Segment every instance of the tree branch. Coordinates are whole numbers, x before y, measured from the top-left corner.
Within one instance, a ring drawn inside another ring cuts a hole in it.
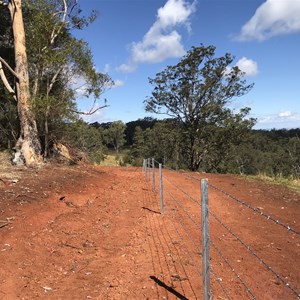
[[[94,107],[91,108],[90,111],[86,112],[79,111],[72,109],[70,109],[71,112],[83,115],[91,115],[98,111],[99,110],[104,108],[109,107],[109,105],[105,105],[94,109]]]
[[[47,96],[48,96],[53,87],[54,84],[58,76],[62,71],[63,70],[63,66],[59,68],[51,79],[50,84],[47,88]]]
[[[9,65],[0,55],[0,62],[4,64],[9,71],[19,80],[19,76],[18,75]]]
[[[2,67],[2,62],[0,59],[0,77],[5,87],[9,92],[10,93],[11,93],[13,97],[17,102],[17,97],[15,92],[12,87],[11,87],[9,83]]]

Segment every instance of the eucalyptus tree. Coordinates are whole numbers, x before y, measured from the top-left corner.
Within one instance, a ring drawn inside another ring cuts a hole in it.
[[[16,144],[16,148],[23,157],[26,164],[33,166],[42,163],[40,140],[39,142],[37,127],[30,100],[28,65],[25,40],[25,34],[22,10],[22,0],[0,0],[1,9],[8,9],[11,17],[11,23],[14,45],[14,67],[10,66],[1,56],[0,61],[0,77],[6,89],[17,102],[17,108],[20,125],[20,133]],[[5,71],[13,75],[15,80],[14,87],[8,80]]]
[[[175,66],[169,66],[161,72],[156,74],[155,78],[149,79],[150,84],[154,86],[151,96],[144,100],[146,111],[159,114],[164,114],[176,119],[180,125],[180,128],[184,143],[181,148],[187,158],[187,164],[191,170],[195,170],[200,167],[204,167],[212,151],[218,147],[218,135],[222,136],[220,130],[231,129],[226,131],[227,138],[222,140],[222,148],[231,143],[236,133],[241,126],[245,129],[249,129],[254,123],[254,119],[244,120],[249,112],[248,108],[243,109],[236,114],[228,108],[228,105],[233,98],[242,96],[251,90],[252,84],[248,85],[243,78],[244,74],[237,66],[230,67],[234,59],[232,55],[228,53],[220,57],[215,57],[215,46],[210,46],[206,47],[202,45],[198,47],[193,47]],[[222,152],[217,155],[222,157]]]
[[[136,126],[134,132],[133,138],[132,153],[131,153],[133,157],[138,158],[146,158],[145,155],[146,151],[145,146],[145,141],[143,129],[139,126]]]
[[[288,143],[287,151],[289,155],[289,158],[291,162],[292,167],[295,178],[299,179],[300,177],[300,137],[298,136],[297,136],[290,138],[290,139]]]
[[[27,0],[24,9],[26,16],[27,39],[31,41],[28,45],[29,63],[29,70],[31,81],[32,100],[38,117],[40,133],[44,136],[44,156],[48,155],[49,134],[55,134],[55,127],[61,122],[78,118],[78,114],[91,114],[102,108],[106,107],[106,102],[102,105],[96,102],[108,87],[112,86],[112,81],[108,75],[97,72],[93,62],[93,58],[87,42],[81,39],[77,39],[72,33],[76,30],[81,30],[95,20],[97,14],[93,12],[87,17],[81,15],[81,10],[76,0],[57,0],[53,1],[47,0]],[[76,107],[76,99],[78,96],[83,97],[94,97],[94,103],[92,108],[86,112],[79,111]]]
[[[180,164],[180,151],[179,147],[181,143],[181,137],[178,125],[175,120],[169,119],[165,119],[165,120],[157,122],[154,126],[152,130],[153,134],[153,144],[152,148],[151,157],[155,157],[155,159],[161,162],[169,167],[173,167],[178,168]]]
[[[13,110],[12,99],[18,111],[19,136],[16,142],[16,148],[27,165],[35,165],[42,162],[40,137],[44,137],[44,146],[43,153],[46,157],[48,153],[49,135],[58,127],[63,129],[62,123],[78,119],[80,114],[91,114],[106,106],[106,101],[102,104],[96,103],[105,90],[114,84],[108,75],[97,72],[93,62],[93,58],[87,43],[83,40],[74,37],[74,30],[81,30],[95,20],[97,14],[93,12],[87,17],[83,16],[77,0],[0,0],[1,32],[0,76],[1,80],[0,88],[1,92],[0,119],[1,123]],[[81,97],[94,97],[94,103],[90,110],[83,112],[77,109],[76,100],[80,92]],[[7,135],[7,126],[0,132]],[[10,57],[13,52],[15,53],[12,61]]]
[[[14,86],[15,78],[13,74],[8,71],[2,61],[5,62],[14,69],[14,57],[13,38],[11,24],[11,18],[10,13],[8,9],[4,9],[0,7],[0,78],[0,149],[11,149],[15,144],[18,138],[18,131],[19,125],[17,115],[17,103],[14,92],[11,94],[4,84],[5,80],[8,82],[8,86]]]
[[[63,135],[61,139],[64,144],[68,145],[72,152],[82,152],[88,157],[91,162],[99,164],[104,158],[104,147],[101,128],[96,128],[86,123],[81,120],[68,124],[64,124],[66,128],[63,132]]]
[[[124,145],[126,141],[125,138],[125,134],[126,124],[125,124],[121,121],[113,121],[109,127],[110,128],[105,129],[104,134],[105,138],[107,143],[112,145],[114,148],[116,152],[117,157],[119,156],[119,152],[120,148]]]

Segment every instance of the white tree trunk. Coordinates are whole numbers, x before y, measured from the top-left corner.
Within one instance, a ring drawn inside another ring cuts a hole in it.
[[[29,79],[25,40],[25,34],[22,13],[21,0],[11,0],[8,6],[11,14],[14,39],[15,59],[15,71],[17,74],[19,79],[16,85],[16,91],[18,103],[18,112],[20,123],[20,136],[16,144],[16,150],[19,156],[21,156],[27,166],[34,166],[39,164],[42,162],[40,141],[39,141],[36,123],[32,108],[30,101]]]

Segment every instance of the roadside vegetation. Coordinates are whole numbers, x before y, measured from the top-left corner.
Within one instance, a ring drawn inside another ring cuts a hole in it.
[[[164,115],[164,119],[145,118],[125,123],[121,121],[88,124],[81,119],[82,114],[91,114],[106,107],[107,103],[102,94],[114,84],[109,75],[96,72],[91,51],[85,41],[74,36],[75,30],[83,30],[97,18],[97,13],[92,11],[88,16],[83,15],[77,1],[22,0],[8,1],[0,1],[0,120],[0,150],[9,154],[15,164],[24,164],[28,166],[35,166],[45,162],[50,163],[58,157],[63,156],[67,162],[87,161],[96,164],[141,166],[144,157],[152,157],[170,168],[217,173],[228,173],[246,175],[257,175],[262,174],[278,182],[285,180],[299,184],[300,172],[300,128],[285,130],[253,130],[256,120],[249,117],[250,107],[245,107],[237,111],[228,108],[231,102],[249,92],[253,87],[253,83],[247,83],[239,67],[232,67],[235,58],[227,52],[222,56],[216,56],[216,49],[213,45],[192,47],[175,65],[168,66],[148,81],[153,87],[152,93],[144,100],[145,110],[158,115]],[[77,106],[77,99],[84,96],[92,97],[95,105],[87,112],[81,112]],[[16,51],[25,59],[21,63],[17,60]],[[16,23],[22,16],[25,25],[23,29],[22,22]],[[25,38],[17,34],[24,29]],[[19,49],[18,39],[23,43],[23,48]],[[18,18],[11,17],[18,14]],[[25,79],[22,74],[28,75]]]
[[[280,175],[278,176],[269,176],[259,173],[261,174],[255,175],[247,175],[245,178],[248,180],[261,180],[265,182],[277,185],[284,186],[285,186],[294,191],[300,194],[300,181],[299,177],[298,179],[293,176],[284,177]]]

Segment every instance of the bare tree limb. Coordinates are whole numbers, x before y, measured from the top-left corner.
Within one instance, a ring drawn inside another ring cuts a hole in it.
[[[49,86],[47,88],[47,96],[48,96],[53,87],[54,84],[58,76],[62,71],[63,70],[63,66],[60,68],[59,68],[51,79]]]
[[[66,0],[63,0],[63,7],[62,11],[57,12],[53,14],[54,16],[57,15],[62,15],[61,18],[61,24],[67,24],[70,22],[68,21],[67,20],[67,16],[70,16],[73,10],[77,5],[78,4],[77,1],[70,7],[68,7],[68,4]],[[63,25],[55,26],[51,34],[50,43],[50,45],[52,45],[57,37],[60,33],[63,27]],[[69,14],[68,11],[68,10],[70,10]],[[46,49],[41,49],[44,50]]]
[[[0,55],[0,62],[4,64],[9,71],[19,80],[19,76],[18,75],[9,65]]]
[[[0,61],[0,77],[5,87],[8,91],[11,95],[12,93],[13,98],[17,101],[17,97],[15,92],[12,87],[11,87],[9,83],[2,67],[2,61]]]
[[[70,109],[70,111],[78,114],[85,115],[91,115],[98,111],[99,110],[104,108],[109,107],[109,105],[105,105],[94,109],[94,107],[93,107],[87,112],[78,111],[73,109]]]

